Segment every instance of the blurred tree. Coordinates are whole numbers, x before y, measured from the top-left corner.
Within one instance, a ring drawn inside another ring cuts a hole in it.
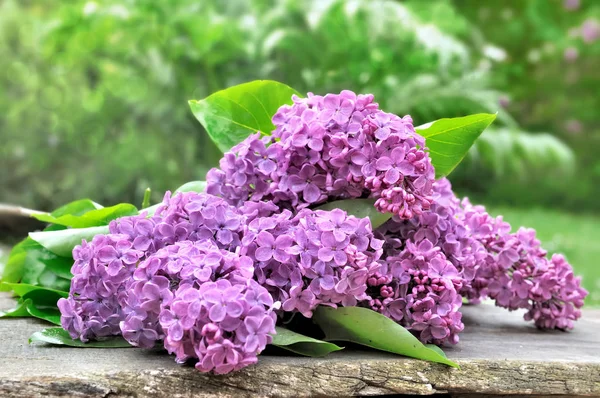
[[[0,4],[0,105],[4,111],[0,123],[3,144],[0,148],[0,167],[11,172],[0,174],[1,200],[47,209],[77,197],[88,196],[100,202],[132,201],[139,204],[145,186],[151,186],[156,194],[188,180],[203,178],[207,168],[215,165],[220,156],[187,108],[187,99],[201,98],[219,89],[245,81],[264,78],[280,80],[300,90],[322,93],[347,89],[374,93],[383,109],[400,114],[410,113],[418,124],[441,118],[480,112],[495,112],[505,99],[502,89],[518,96],[501,76],[508,75],[501,42],[494,47],[486,42],[484,30],[474,30],[474,11],[486,7],[457,0],[405,1],[316,0],[307,2],[263,0],[148,2],[136,0],[104,1],[6,0]],[[486,193],[501,182],[525,179],[536,169],[546,173],[566,169],[573,161],[572,152],[557,139],[523,133],[509,112],[501,108],[498,125],[506,130],[487,132],[467,163],[454,177],[464,188]],[[512,105],[508,108],[521,118],[526,116]],[[549,126],[530,123],[530,130]]]

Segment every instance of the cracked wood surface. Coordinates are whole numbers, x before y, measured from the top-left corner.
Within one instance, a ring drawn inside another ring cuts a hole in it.
[[[460,364],[460,370],[445,366],[372,351],[347,350],[320,359],[285,356],[260,356],[258,364],[227,376],[202,375],[191,366],[181,366],[174,363],[173,358],[158,350],[74,348],[27,344],[27,339],[32,333],[50,325],[33,319],[0,319],[0,397],[78,396],[83,397],[229,397],[362,396],[392,394],[416,394],[427,395],[442,393],[465,397],[474,394],[515,396],[519,395],[600,396],[600,310],[587,310],[572,332],[539,331],[521,319],[521,313],[510,313],[487,304],[474,307],[465,307],[463,311],[466,328],[457,347],[445,348],[447,356]],[[5,309],[15,304],[3,292],[0,296],[0,308]]]

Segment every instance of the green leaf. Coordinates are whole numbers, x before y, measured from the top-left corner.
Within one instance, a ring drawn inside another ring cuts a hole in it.
[[[211,138],[222,152],[226,152],[253,133],[259,131],[265,134],[270,134],[274,128],[271,119],[279,107],[285,104],[292,104],[292,94],[300,95],[297,91],[282,83],[266,80],[259,80],[231,87],[217,92],[202,100],[193,100],[189,101],[192,112],[204,127]]]
[[[61,318],[61,314],[57,307],[47,306],[38,306],[29,299],[25,301],[28,302],[27,306],[27,310],[30,315],[39,319],[45,320],[56,325],[61,325],[60,318]]]
[[[51,252],[64,257],[71,257],[73,248],[76,246],[81,244],[82,240],[91,241],[95,235],[109,233],[108,226],[100,226],[96,227],[80,228],[67,229],[55,231],[34,232],[29,234],[30,238],[37,242],[42,246]]]
[[[144,193],[144,195],[142,203],[142,209],[146,208],[150,206],[151,190],[150,188],[147,188]]]
[[[47,343],[57,345],[64,345],[73,347],[90,348],[124,348],[133,347],[125,340],[121,336],[109,337],[99,341],[92,341],[84,343],[79,340],[73,340],[65,330],[59,327],[54,328],[48,328],[41,331],[33,333],[29,339],[29,344],[40,343]]]
[[[35,218],[41,221],[73,228],[83,228],[106,225],[111,221],[120,217],[138,214],[137,208],[131,204],[123,203],[114,206],[98,209],[88,211],[81,215],[67,214],[58,217],[51,215],[42,214],[34,215]]]
[[[320,357],[325,356],[332,352],[341,350],[344,348],[331,343],[309,337],[281,327],[276,327],[276,333],[273,337],[272,345],[276,346],[301,355],[313,357]]]
[[[336,209],[340,209],[345,211],[350,215],[352,215],[358,218],[363,218],[367,217],[371,220],[372,228],[373,230],[380,226],[392,217],[393,213],[381,213],[374,207],[375,199],[346,199],[326,203],[315,208],[315,210],[326,210],[328,211]]]
[[[324,332],[328,341],[348,341],[380,350],[420,359],[441,363],[458,368],[457,364],[440,354],[438,349],[432,349],[425,346],[407,330],[392,320],[372,310],[358,307],[345,307],[335,308],[319,306],[314,313],[313,319]]]
[[[416,127],[417,132],[425,138],[431,159],[436,172],[436,178],[447,176],[464,158],[475,141],[481,134],[496,118],[496,114],[487,114],[483,113],[463,117],[447,119],[440,119],[422,126]]]
[[[51,213],[50,214],[54,217],[61,217],[65,215],[72,215],[79,216],[84,214],[89,211],[103,208],[104,207],[94,202],[89,199],[83,199],[74,201],[58,208]]]
[[[61,257],[49,251],[30,238],[26,238],[12,249],[0,282],[15,283],[20,282],[32,285],[39,285],[60,290],[68,289],[72,275],[70,271],[73,261],[71,257]],[[1,290],[7,287],[2,287]]]
[[[28,312],[27,307],[32,301],[30,300],[27,300],[23,301],[19,301],[16,307],[15,308],[4,311],[0,311],[0,318],[7,317],[29,317],[30,313]]]
[[[51,305],[55,305],[59,298],[68,297],[68,292],[48,288],[40,286],[36,286],[28,284],[18,283],[2,283],[2,285],[9,287],[16,295],[25,299],[32,299],[36,304]]]
[[[0,282],[16,283],[20,281],[24,274],[27,255],[28,251],[33,248],[42,247],[36,242],[28,237],[14,246],[10,253],[2,275]],[[0,283],[0,291],[4,291],[2,286]]]
[[[32,299],[26,299],[24,300],[20,300],[16,308],[4,312],[0,311],[0,318],[5,317],[35,317],[52,323],[60,326],[60,311],[54,306],[36,306]]]
[[[206,189],[206,181],[192,181],[187,183],[186,183],[181,186],[175,190],[175,193],[182,192],[204,192]]]

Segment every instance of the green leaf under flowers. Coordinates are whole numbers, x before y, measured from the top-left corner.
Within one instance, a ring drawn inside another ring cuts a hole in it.
[[[91,241],[95,235],[109,233],[109,229],[108,226],[96,226],[98,227],[76,228],[53,231],[34,232],[29,234],[30,238],[37,242],[42,246],[51,252],[64,257],[71,257],[73,248],[76,246],[81,244],[82,240]]]
[[[175,190],[175,193],[182,192],[205,192],[207,183],[205,182],[207,181],[193,181],[186,183],[181,186]]]
[[[81,215],[67,214],[60,216],[56,216],[44,214],[37,214],[32,216],[41,221],[73,228],[82,228],[106,225],[111,221],[117,218],[138,214],[137,208],[131,204],[123,203],[114,206],[98,209],[90,210]]]
[[[468,116],[449,119],[445,118],[420,126],[416,127],[416,131],[425,138],[430,157],[436,173],[436,178],[440,178],[448,175],[464,158],[475,141],[481,134],[495,119],[498,114],[490,114],[482,113]]]
[[[68,292],[43,287],[20,283],[1,283],[8,287],[18,296],[24,299],[31,298],[36,304],[54,305],[59,298],[68,297]]]
[[[38,306],[30,300],[25,300],[29,303],[27,306],[27,310],[30,315],[39,319],[45,320],[56,325],[60,326],[61,324],[60,317],[61,319],[61,314],[59,310],[56,306]]]
[[[120,336],[110,337],[97,341],[90,341],[86,343],[82,342],[79,340],[73,340],[65,330],[59,327],[49,328],[33,333],[29,339],[29,344],[40,343],[45,343],[57,345],[63,345],[72,347],[89,348],[127,348],[132,347],[129,343]]]
[[[292,95],[299,93],[285,84],[268,80],[259,80],[238,85],[219,91],[202,100],[193,100],[189,101],[192,112],[204,127],[211,138],[220,150],[225,152],[248,137],[249,135],[258,131],[270,135],[274,127],[271,119],[281,105],[292,103]]]
[[[5,317],[35,317],[52,323],[60,326],[60,312],[56,306],[39,306],[35,305],[32,299],[20,300],[16,308],[2,312],[0,310],[0,318]]]
[[[0,318],[7,317],[27,317],[31,316],[27,309],[28,304],[33,302],[30,300],[26,300],[24,301],[20,301],[15,308],[9,309],[5,311],[0,311]]]
[[[57,307],[57,303],[59,299],[68,297],[68,292],[51,289],[40,286],[36,286],[20,283],[2,283],[2,286],[10,289],[20,298],[18,306],[14,309],[4,313],[0,314],[0,316],[30,316],[45,320],[56,324],[60,324],[60,313]]]
[[[458,365],[440,353],[438,349],[429,348],[423,344],[407,330],[392,320],[370,309],[358,307],[345,307],[335,308],[320,306],[314,312],[313,319],[326,335],[326,341],[346,341],[389,352],[424,360],[441,363],[458,368]]]
[[[344,349],[332,343],[312,338],[281,327],[276,327],[276,333],[273,337],[272,345],[276,346],[281,348],[301,355],[313,357],[320,357],[325,356],[332,352]]]
[[[326,203],[315,208],[315,210],[329,210],[340,209],[346,211],[347,214],[352,215],[358,218],[363,218],[368,217],[371,221],[373,230],[380,226],[391,218],[394,214],[390,213],[382,213],[377,210],[374,205],[375,203],[375,199],[346,199],[342,200],[339,200]]]
[[[61,257],[49,251],[30,238],[26,238],[14,247],[10,254],[0,282],[15,283],[20,282],[32,285],[38,285],[59,290],[64,290],[69,288],[71,276],[70,270],[73,262],[72,257]],[[4,287],[0,287],[0,291],[6,289],[5,285]]]
[[[13,247],[10,254],[2,274],[1,282],[15,283],[20,281],[25,271],[26,258],[29,251],[36,248],[41,247],[37,242],[28,237],[23,240]],[[3,291],[7,288],[0,283],[0,291]]]

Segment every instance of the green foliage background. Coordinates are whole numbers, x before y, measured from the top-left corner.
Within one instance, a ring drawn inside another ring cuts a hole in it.
[[[187,100],[202,98],[221,88],[256,79],[275,79],[304,92],[324,93],[344,89],[374,93],[385,111],[412,115],[417,125],[443,117],[500,111],[494,128],[486,132],[452,179],[457,189],[485,201],[523,205],[539,204],[590,210],[600,210],[600,162],[596,154],[600,133],[597,113],[599,84],[597,73],[600,40],[585,43],[578,30],[585,21],[600,19],[600,2],[582,0],[579,10],[567,11],[560,0],[545,0],[481,2],[476,0],[386,1],[336,0],[290,1],[286,0],[170,1],[5,0],[0,3],[0,170],[0,200],[46,210],[80,197],[89,197],[100,203],[141,202],[145,187],[152,186],[154,195],[203,176],[221,157],[189,110]],[[578,48],[578,60],[567,62],[562,53],[569,47]]]

